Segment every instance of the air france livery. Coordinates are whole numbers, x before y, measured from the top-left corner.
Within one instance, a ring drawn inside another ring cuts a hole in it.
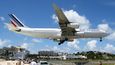
[[[60,42],[57,44],[59,45],[65,42],[66,41],[73,41],[74,39],[85,38],[100,38],[100,41],[102,41],[102,38],[108,35],[109,35],[106,31],[97,29],[82,30],[79,28],[79,24],[77,23],[70,22],[67,18],[63,12],[58,6],[54,4],[53,6],[55,10],[57,16],[59,20],[59,23],[58,21],[60,28],[30,28],[25,25],[13,14],[9,14],[9,15],[11,18],[10,23],[7,24],[7,25],[9,29],[10,30],[17,33],[33,37],[40,38],[50,39],[56,41]]]

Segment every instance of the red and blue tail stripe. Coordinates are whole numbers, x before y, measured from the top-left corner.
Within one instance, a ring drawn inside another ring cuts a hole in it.
[[[16,23],[12,20],[11,19],[11,24],[15,27],[17,27]]]
[[[9,15],[11,18],[12,19],[11,22],[15,27],[24,27],[24,24],[13,14],[9,14]]]

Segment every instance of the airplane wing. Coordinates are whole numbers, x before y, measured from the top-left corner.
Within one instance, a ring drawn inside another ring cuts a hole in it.
[[[65,16],[63,12],[59,7],[54,4],[53,5],[53,6],[55,10],[57,16],[59,20],[59,25],[61,29],[62,32],[61,37],[62,35],[62,40],[63,42],[62,43],[65,41],[69,40],[70,37],[75,36],[75,32],[76,32],[75,28],[69,27],[67,26],[72,22],[69,22],[69,21],[66,16]]]

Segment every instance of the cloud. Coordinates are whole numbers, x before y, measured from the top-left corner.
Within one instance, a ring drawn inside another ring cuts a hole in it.
[[[52,16],[52,20],[53,18],[55,22],[59,21],[57,16],[54,14]]]
[[[50,45],[46,45],[45,47],[40,49],[40,51],[52,51],[52,49],[48,46]]]
[[[59,51],[59,47],[58,49],[57,46],[54,46],[52,47],[48,45],[45,46],[45,47],[40,50],[43,51]]]
[[[68,48],[66,47],[67,48],[62,47],[54,46],[50,49],[53,51],[60,52],[68,52]]]
[[[97,26],[99,30],[103,30],[108,32],[112,30],[108,24],[106,23],[102,23],[104,24],[100,24]]]
[[[2,21],[5,21],[5,18],[4,17],[0,17],[1,22]]]
[[[114,32],[110,34],[106,39],[110,40],[115,41],[115,32]]]
[[[37,43],[39,43],[43,41],[40,39],[32,39],[32,42]]]
[[[111,44],[106,44],[105,49],[104,47],[104,52],[115,53],[115,46],[114,46]]]
[[[74,42],[69,42],[68,41],[67,46],[75,49],[80,49],[78,45],[79,43],[79,41],[77,40],[72,41]]]
[[[96,40],[92,40],[88,42],[87,43],[87,49],[90,50],[95,50],[97,41]]]
[[[10,42],[10,40],[6,40],[0,39],[0,47],[7,46]]]
[[[70,48],[66,47],[62,46],[64,47],[56,46],[51,46],[47,45],[41,49],[39,50],[42,51],[51,51],[60,52],[64,52],[69,53],[71,51]]]
[[[54,46],[53,49],[55,51],[59,51],[59,48],[56,46]]]
[[[97,26],[99,30],[103,30],[109,33],[111,34],[105,38],[109,40],[112,41],[110,40],[114,41],[115,39],[115,31],[108,25],[110,24],[104,23],[102,24],[100,24]]]
[[[0,39],[0,46],[2,46],[6,44],[8,42],[5,40]]]
[[[6,47],[10,47],[9,48],[13,45],[10,44]]]
[[[27,48],[26,49],[29,47],[28,43],[24,43],[20,46],[23,48]]]
[[[88,29],[90,26],[90,21],[84,16],[79,15],[79,13],[73,10],[67,10],[69,11],[65,10],[63,11],[66,16],[70,22],[75,22],[79,24],[81,29]],[[57,22],[58,20],[58,19],[56,15],[52,15],[52,19],[56,20],[54,21]]]
[[[50,47],[52,46],[47,45],[42,49],[40,50],[51,51],[59,51],[60,49],[56,46]]]

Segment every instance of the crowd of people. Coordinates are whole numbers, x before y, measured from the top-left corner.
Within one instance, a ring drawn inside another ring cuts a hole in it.
[[[28,62],[29,65],[38,65],[37,62],[33,59],[30,62]],[[24,61],[21,60],[19,60],[19,62],[16,63],[16,65],[24,65],[25,63]],[[26,63],[27,63],[27,62]]]

